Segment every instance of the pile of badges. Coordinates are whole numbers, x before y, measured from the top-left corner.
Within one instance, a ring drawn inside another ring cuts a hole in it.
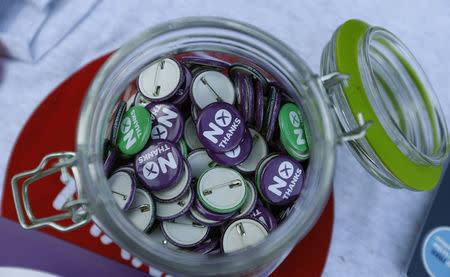
[[[300,111],[280,86],[265,73],[246,63],[230,63],[208,56],[184,56],[175,58],[167,58],[154,62],[142,70],[137,79],[128,86],[116,106],[109,122],[105,143],[104,167],[113,198],[135,226],[164,247],[210,255],[236,251],[258,243],[266,238],[289,213],[292,203],[301,195],[309,155],[307,130]]]

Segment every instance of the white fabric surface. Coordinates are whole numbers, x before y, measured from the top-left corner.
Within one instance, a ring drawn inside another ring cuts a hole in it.
[[[450,122],[450,95],[448,91],[450,87],[450,52],[448,48],[450,41],[450,4],[449,0],[433,1],[396,1],[384,0],[360,2],[352,0],[330,1],[323,0],[306,3],[299,1],[168,1],[109,0],[100,2],[86,19],[36,64],[32,64],[0,58],[1,73],[0,78],[0,116],[3,127],[0,137],[0,151],[4,158],[0,160],[0,181],[4,178],[7,161],[15,140],[26,120],[47,94],[70,75],[91,60],[114,49],[146,28],[173,18],[197,15],[215,15],[245,21],[265,30],[283,41],[297,52],[315,72],[319,72],[320,55],[323,48],[336,28],[346,20],[352,18],[362,19],[373,25],[383,26],[394,33],[409,46],[422,64],[439,97],[448,122]],[[415,236],[418,231],[431,196],[431,192],[421,193],[387,188],[370,176],[357,162],[345,147],[339,147],[334,185],[335,189],[335,220],[332,244],[323,276],[402,276]]]
[[[48,0],[0,0],[0,43],[2,43],[4,48],[2,54],[7,56],[26,61],[35,61],[41,57],[61,40],[67,34],[85,17],[99,0],[83,0],[83,6],[79,1],[73,0],[62,1]]]

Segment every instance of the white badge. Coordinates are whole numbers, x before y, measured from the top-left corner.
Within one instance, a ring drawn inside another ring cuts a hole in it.
[[[224,253],[229,253],[255,245],[267,237],[268,233],[264,226],[259,222],[255,220],[251,219],[244,218],[236,221],[229,225],[224,232],[222,240],[222,246]]]
[[[126,212],[126,216],[139,230],[144,231],[148,230],[151,226],[153,222],[155,217],[155,213],[154,202],[148,192],[142,189],[136,189],[135,197],[130,207]]]
[[[217,71],[204,71],[196,76],[193,81],[192,88],[192,94],[193,100],[201,110],[209,104],[216,102],[225,102],[230,104],[234,104],[235,98],[235,94],[234,87],[232,83],[228,77],[222,73]]]

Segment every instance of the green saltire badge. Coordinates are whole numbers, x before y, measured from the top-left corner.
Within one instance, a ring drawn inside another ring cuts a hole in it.
[[[141,151],[144,147],[149,139],[152,126],[151,119],[149,112],[143,107],[139,106],[134,106],[129,109],[124,115],[121,121],[119,130],[118,139],[118,146],[121,152],[127,155],[133,155]]]
[[[283,142],[287,144],[286,147],[298,153],[303,153],[307,152],[309,148],[308,145],[304,121],[299,108],[295,104],[291,103],[286,103],[288,104],[283,105],[281,109],[278,117],[278,121],[280,129],[280,133]]]

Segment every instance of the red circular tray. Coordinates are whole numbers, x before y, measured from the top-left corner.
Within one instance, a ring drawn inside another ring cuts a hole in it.
[[[97,59],[84,67],[74,74],[53,91],[49,95],[34,112],[27,122],[17,140],[10,158],[4,186],[4,190],[1,213],[5,217],[17,221],[17,217],[11,191],[10,180],[14,174],[35,168],[46,154],[61,151],[75,151],[75,136],[78,116],[84,96],[90,83],[101,66],[110,55],[107,55]],[[324,267],[331,239],[334,211],[334,199],[332,193],[329,200],[320,218],[308,235],[296,246],[290,254],[271,276],[320,276]],[[91,223],[72,232],[62,233],[46,227],[40,231],[70,242],[89,250],[131,266],[130,260],[121,259],[119,247],[113,243],[105,243],[100,235],[93,235],[93,228]],[[59,174],[54,174],[43,179],[29,188],[31,206],[37,217],[52,215],[58,212],[52,206],[52,202],[65,186],[59,181]],[[142,264],[137,268],[148,273],[149,269],[147,265]]]

